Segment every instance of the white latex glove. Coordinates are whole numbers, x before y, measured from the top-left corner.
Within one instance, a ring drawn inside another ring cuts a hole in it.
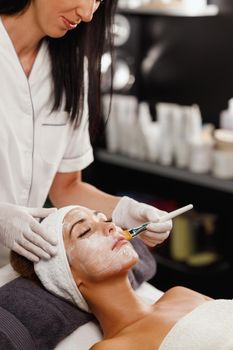
[[[56,243],[49,236],[49,232],[45,232],[41,225],[35,218],[44,218],[56,210],[56,208],[30,208],[4,203],[0,203],[0,242],[7,247],[30,260],[34,262],[39,261],[39,258],[47,259],[56,254]]]
[[[147,230],[141,233],[138,237],[146,244],[151,247],[153,247],[167,239],[169,235],[172,228],[172,219],[162,223],[159,223],[159,217],[165,215],[166,211],[162,211],[152,206],[135,200],[124,195],[120,200],[114,209],[112,215],[112,221],[118,226],[124,229],[128,228],[132,228],[147,222],[152,222],[147,226]]]

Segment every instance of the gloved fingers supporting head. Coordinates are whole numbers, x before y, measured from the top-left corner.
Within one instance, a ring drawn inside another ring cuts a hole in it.
[[[31,223],[30,227],[33,232],[43,239],[44,242],[48,242],[48,243],[53,245],[57,245],[57,240],[53,235],[48,232],[35,220],[34,219]]]
[[[29,231],[24,231],[23,236],[23,238],[32,244],[32,245],[37,247],[40,248],[40,251],[44,251],[46,253],[44,257],[47,255],[52,256],[56,255],[57,249],[55,246],[51,246],[50,243],[49,243],[41,237],[38,233],[31,230],[27,230]],[[43,229],[42,227],[41,229]]]
[[[38,262],[39,260],[38,256],[37,256],[32,253],[28,251],[16,242],[15,241],[12,249],[12,250],[19,254],[19,255],[23,256],[29,260],[33,262]]]
[[[31,253],[39,258],[47,260],[50,258],[50,255],[37,245],[31,242],[26,238],[23,236],[17,243],[26,250],[31,252]]]

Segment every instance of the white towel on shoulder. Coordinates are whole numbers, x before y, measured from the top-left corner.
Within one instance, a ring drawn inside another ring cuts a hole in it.
[[[213,300],[205,302],[181,319],[171,330],[160,345],[159,350],[233,350],[233,300],[218,299],[220,300]]]

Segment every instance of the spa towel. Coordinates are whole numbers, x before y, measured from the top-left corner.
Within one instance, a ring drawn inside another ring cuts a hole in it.
[[[73,305],[55,296],[44,289],[44,288],[29,280],[19,277],[0,288],[0,307],[6,310],[12,315],[25,327],[32,339],[37,350],[52,350],[59,342],[70,334],[76,329],[82,325],[95,318],[90,314],[80,310]],[[22,334],[18,332],[18,341],[20,341]],[[17,323],[12,323],[12,327],[16,327]],[[8,348],[5,349],[0,347],[1,350],[8,350]],[[8,316],[4,322],[8,322]],[[3,337],[1,341],[5,341]],[[30,350],[34,349],[32,346]],[[15,348],[18,350],[21,348]]]
[[[13,315],[6,310],[0,307],[0,349],[5,350],[36,350],[34,343],[28,331],[20,321]]]
[[[159,350],[233,350],[233,300],[219,299],[221,300],[213,300],[205,302],[181,319],[171,330],[160,345]]]
[[[42,285],[49,291],[55,295],[60,297],[72,303],[82,310],[90,312],[88,305],[81,293],[73,277],[67,257],[63,237],[63,223],[65,215],[71,210],[77,208],[78,206],[69,205],[61,208],[48,216],[42,221],[41,225],[46,232],[48,232],[51,238],[58,242],[57,247],[57,253],[48,260],[41,259],[37,262],[34,263],[34,270]]]

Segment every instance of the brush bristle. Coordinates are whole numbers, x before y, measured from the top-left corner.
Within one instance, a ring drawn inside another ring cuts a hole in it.
[[[128,230],[124,230],[123,233],[124,237],[128,240],[131,240],[132,238],[132,236]]]

